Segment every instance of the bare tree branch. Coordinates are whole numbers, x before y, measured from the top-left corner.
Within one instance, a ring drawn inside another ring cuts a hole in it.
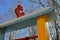
[[[41,1],[39,0],[39,2],[42,6],[44,9],[45,7]]]
[[[38,2],[30,0],[27,0],[33,3],[35,3],[40,4]]]
[[[27,0],[33,3],[36,3],[40,5],[44,8],[45,8],[45,7],[41,1],[39,0],[38,0],[39,2],[34,1],[30,0]]]
[[[56,34],[56,40],[59,40],[59,34],[58,29],[59,27],[55,20],[54,20],[56,32],[57,36]]]
[[[60,5],[58,5],[58,3],[56,1],[52,0],[54,5],[59,7],[60,9]]]

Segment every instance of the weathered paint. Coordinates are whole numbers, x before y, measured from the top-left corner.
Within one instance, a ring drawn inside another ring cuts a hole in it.
[[[48,16],[47,15],[44,15],[37,17],[37,21],[38,33],[38,40],[48,40],[48,38],[47,35],[48,37],[47,32],[45,28],[47,27],[45,27],[45,23],[48,19]]]

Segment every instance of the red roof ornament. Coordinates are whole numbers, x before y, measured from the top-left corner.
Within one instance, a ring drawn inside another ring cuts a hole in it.
[[[18,7],[15,8],[15,13],[17,17],[17,18],[25,15],[24,11],[23,13],[23,8],[20,4],[16,6]]]

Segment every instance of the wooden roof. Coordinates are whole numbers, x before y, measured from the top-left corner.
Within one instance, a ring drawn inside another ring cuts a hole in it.
[[[5,22],[1,24],[0,23],[0,28],[6,27],[7,26],[12,25],[19,22],[27,20],[35,17],[40,16],[44,14],[48,14],[48,13],[53,11],[55,9],[52,7],[48,7],[41,9],[34,12],[27,15],[25,15],[23,16],[10,21]]]

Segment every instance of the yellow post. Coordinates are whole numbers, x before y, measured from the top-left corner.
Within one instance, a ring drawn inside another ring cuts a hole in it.
[[[37,16],[37,21],[38,33],[38,40],[48,40],[46,28],[45,30],[45,23],[48,19],[48,16],[47,15],[43,15],[38,17]]]

